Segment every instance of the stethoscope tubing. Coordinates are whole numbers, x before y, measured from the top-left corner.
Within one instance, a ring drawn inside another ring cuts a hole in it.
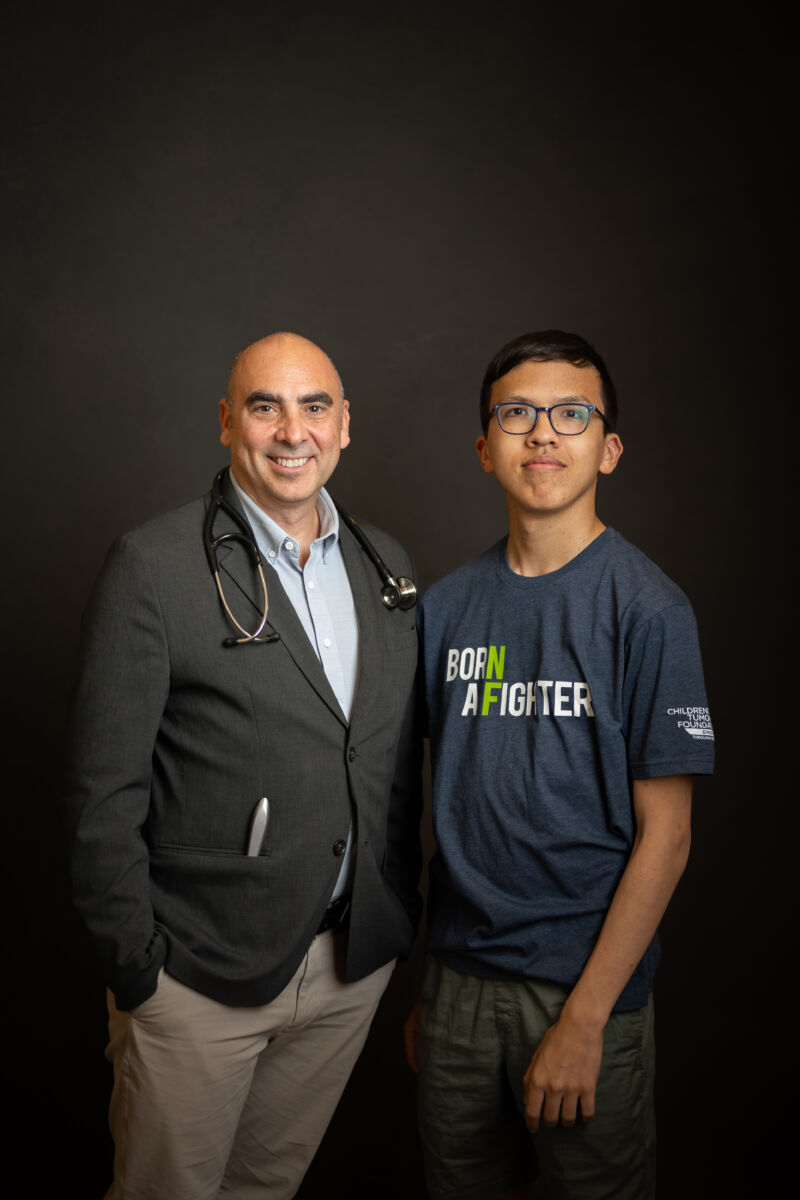
[[[210,570],[215,582],[221,603],[228,618],[242,636],[226,638],[223,645],[228,646],[256,643],[262,644],[281,640],[277,632],[262,636],[268,617],[269,604],[267,586],[260,553],[252,530],[248,522],[222,495],[223,480],[229,468],[225,468],[217,473],[212,484],[210,502],[204,519],[203,536],[204,548]],[[247,548],[258,576],[263,596],[263,610],[258,627],[253,633],[248,632],[235,617],[225,597],[220,578],[217,547],[231,541],[239,541]],[[386,608],[398,607],[402,610],[408,610],[416,604],[418,590],[412,580],[402,576],[395,578],[365,533],[347,511],[334,501],[340,518],[352,533],[376,569],[382,584],[381,597]],[[236,524],[237,530],[214,537],[214,523],[220,510]]]

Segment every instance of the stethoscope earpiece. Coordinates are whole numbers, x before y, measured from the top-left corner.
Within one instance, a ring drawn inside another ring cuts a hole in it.
[[[249,644],[250,642],[267,643],[273,643],[281,640],[277,631],[265,636],[257,636],[249,635],[240,638],[230,637],[224,639],[222,644],[226,648],[239,645]]]

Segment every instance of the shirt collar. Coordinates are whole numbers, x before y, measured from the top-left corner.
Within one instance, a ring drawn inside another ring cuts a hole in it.
[[[279,526],[239,485],[231,470],[230,481],[252,527],[259,549],[273,561],[282,554],[297,560],[297,544],[294,538]],[[320,533],[311,545],[320,547],[323,561],[338,542],[340,525],[338,511],[326,489],[322,488],[319,493],[316,506],[320,521]]]

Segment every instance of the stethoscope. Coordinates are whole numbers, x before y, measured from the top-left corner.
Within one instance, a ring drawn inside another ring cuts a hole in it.
[[[280,635],[275,632],[261,636],[267,621],[269,604],[267,586],[260,555],[253,532],[248,522],[222,495],[222,483],[228,467],[216,474],[212,485],[210,503],[204,520],[203,533],[204,547],[210,570],[215,581],[222,605],[229,619],[242,636],[226,638],[222,644],[226,647],[251,643],[268,643],[280,640]],[[258,626],[254,632],[249,632],[238,622],[226,600],[220,579],[217,552],[218,546],[231,542],[238,542],[245,545],[258,576],[263,595],[263,610]],[[376,569],[381,581],[381,599],[386,608],[408,610],[417,603],[417,590],[413,580],[402,576],[395,578],[359,525],[338,503],[334,502],[340,518],[353,534]],[[220,510],[235,523],[237,530],[214,536],[214,523]]]

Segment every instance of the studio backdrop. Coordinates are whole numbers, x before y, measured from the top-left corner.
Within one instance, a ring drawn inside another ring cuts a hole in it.
[[[599,513],[687,591],[697,613],[718,751],[718,774],[697,783],[692,859],[662,928],[664,952],[657,980],[661,1196],[788,1195],[790,1112],[770,1099],[780,1095],[791,1004],[788,893],[794,855],[786,709],[780,702],[787,618],[768,573],[780,553],[779,454],[792,441],[787,267],[796,201],[791,189],[789,57],[776,17],[762,8],[756,20],[696,7],[535,3],[387,5],[164,2],[158,5],[7,5],[4,254],[5,511],[5,957],[11,1102],[21,1138],[38,1137],[37,1149],[14,1163],[16,1196],[102,1196],[109,1168],[103,990],[69,901],[60,802],[64,718],[82,608],[107,546],[119,532],[205,491],[227,455],[219,443],[217,409],[234,353],[265,332],[289,328],[317,341],[337,363],[352,407],[351,439],[330,488],[348,509],[391,531],[413,552],[422,588],[497,540],[506,526],[502,493],[476,459],[478,389],[485,365],[501,343],[526,330],[556,327],[578,331],[600,349],[617,383],[624,454],[618,472],[600,484]],[[396,974],[337,1116],[301,1194],[422,1198],[412,1079],[403,1062],[401,1024],[419,983],[421,945]]]

